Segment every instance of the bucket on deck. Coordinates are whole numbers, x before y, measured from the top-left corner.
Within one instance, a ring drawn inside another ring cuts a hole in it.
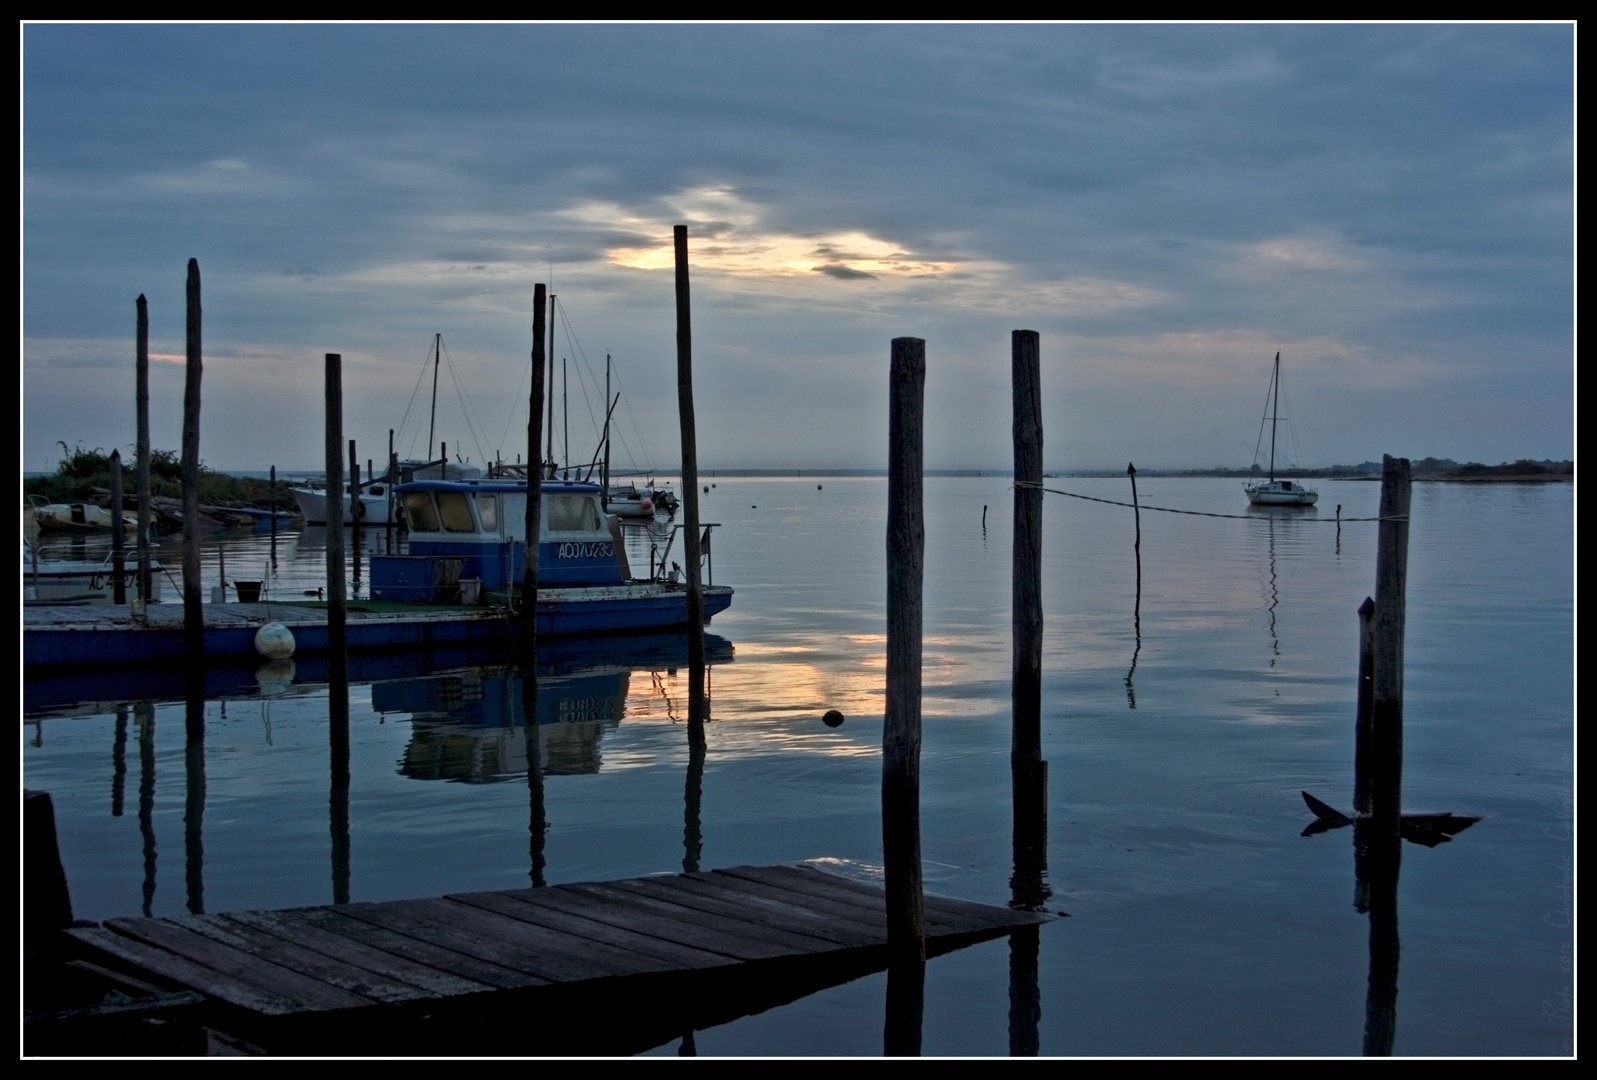
[[[473,606],[479,604],[482,596],[482,578],[462,578],[458,581],[461,605]]]
[[[253,581],[235,580],[234,585],[239,603],[254,603],[259,602],[263,583],[259,581]]]

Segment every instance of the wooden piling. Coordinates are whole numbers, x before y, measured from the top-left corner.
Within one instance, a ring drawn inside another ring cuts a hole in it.
[[[924,538],[923,501],[923,411],[926,343],[919,338],[896,338],[891,344],[888,489],[886,693],[883,738],[883,841],[889,954],[903,961],[924,961],[924,910],[919,819],[919,776],[921,729],[922,602]]]
[[[695,420],[691,372],[692,342],[690,312],[687,225],[676,225],[674,229],[679,421],[682,449],[682,471],[684,526],[683,534],[687,590],[688,651],[690,668],[702,668],[704,660],[703,598],[701,576],[701,545]]]
[[[109,462],[110,478],[110,500],[112,511],[112,543],[113,603],[120,606],[127,603],[125,572],[126,564],[124,549],[122,466],[119,449],[112,449]]]
[[[1040,336],[1033,330],[1012,331],[1012,426],[1014,482],[1012,554],[1012,836],[1014,863],[1011,904],[1034,909],[1049,895],[1043,883],[1046,861],[1046,762],[1042,759],[1040,727],[1041,654],[1044,622],[1041,601],[1043,442],[1040,383]]]
[[[52,952],[58,947],[61,930],[72,925],[73,919],[69,889],[60,856],[52,801],[49,793],[25,790],[23,810],[22,869],[22,915],[25,953]]]
[[[191,258],[188,262],[186,288],[186,371],[182,433],[183,569],[185,648],[191,671],[203,668],[204,643],[199,536],[198,485],[202,359],[201,354],[201,284],[197,260]]]
[[[1368,596],[1358,609],[1359,631],[1359,653],[1357,699],[1355,729],[1353,810],[1356,816],[1368,816],[1371,811],[1370,781],[1372,741],[1374,640],[1373,621],[1375,602]]]
[[[1411,470],[1409,460],[1384,455],[1373,618],[1372,709],[1372,813],[1384,835],[1388,828],[1397,837],[1401,813],[1401,784],[1403,741],[1403,679],[1406,606],[1406,572],[1411,494]]]
[[[344,445],[342,427],[341,354],[328,352],[325,356],[325,418],[324,465],[326,472],[324,488],[328,521],[326,527],[326,580],[328,648],[331,680],[341,673],[347,678],[347,629],[345,559],[341,514],[337,512],[338,494],[343,490],[343,465]]]
[[[539,538],[541,526],[541,487],[543,475],[541,456],[545,370],[544,336],[545,330],[545,284],[536,284],[534,288],[533,340],[531,354],[531,382],[527,439],[528,484],[524,524],[525,532],[522,613],[524,647],[530,649],[535,641]],[[531,664],[524,662],[525,670],[531,671]]]
[[[146,298],[141,293],[136,302],[136,449],[138,466],[137,485],[137,552],[138,568],[137,591],[140,612],[148,602],[151,582],[150,517],[151,476],[150,463],[148,360],[148,311]]]

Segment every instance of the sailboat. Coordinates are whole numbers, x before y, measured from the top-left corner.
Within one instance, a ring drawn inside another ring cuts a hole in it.
[[[1270,391],[1267,397],[1264,419],[1270,422],[1271,437],[1268,480],[1254,481],[1244,485],[1249,502],[1254,505],[1307,507],[1315,504],[1319,493],[1288,480],[1275,478],[1276,441],[1279,417],[1280,373],[1280,352],[1276,353]],[[1262,443],[1262,420],[1260,439]],[[1254,467],[1258,468],[1256,457]]]

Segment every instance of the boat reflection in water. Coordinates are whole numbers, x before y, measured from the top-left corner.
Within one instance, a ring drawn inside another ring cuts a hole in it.
[[[514,666],[479,666],[372,684],[372,707],[381,714],[407,714],[413,733],[398,767],[401,774],[414,779],[485,783],[525,777],[530,761],[520,673]],[[601,739],[623,721],[632,676],[650,670],[671,670],[687,665],[686,639],[681,635],[651,635],[635,637],[573,640],[540,646],[536,703],[539,771],[545,775],[593,774],[601,769]],[[714,665],[732,660],[732,644],[721,637],[706,635],[707,660]]]

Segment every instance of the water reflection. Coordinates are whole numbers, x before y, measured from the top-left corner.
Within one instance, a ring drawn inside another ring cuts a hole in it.
[[[521,777],[535,761],[538,776],[592,774],[601,771],[603,738],[623,721],[634,679],[647,671],[652,689],[662,697],[666,715],[674,721],[681,718],[662,677],[686,662],[685,638],[663,635],[650,635],[613,641],[555,642],[539,644],[536,678],[524,687],[520,664],[483,665],[372,683],[372,708],[380,714],[403,714],[410,720],[412,736],[399,763],[399,773],[412,779],[486,783]],[[706,706],[697,719],[697,736],[689,719],[690,758],[702,775]],[[707,635],[706,648],[712,663],[725,663],[732,658],[732,646],[724,639]],[[536,758],[529,754],[529,734],[536,730]]]

